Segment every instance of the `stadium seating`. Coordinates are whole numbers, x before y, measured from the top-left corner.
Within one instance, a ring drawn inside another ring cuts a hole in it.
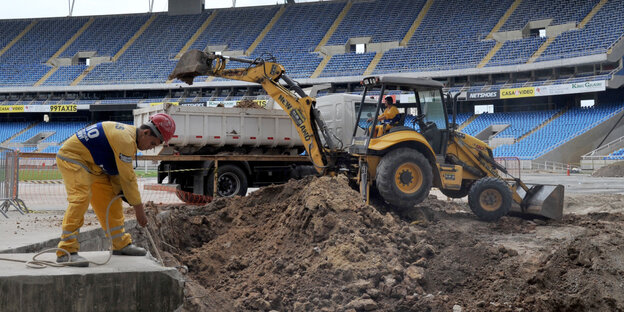
[[[416,18],[425,2],[424,0],[411,1],[399,0],[376,0],[374,1],[362,1],[354,2],[351,8],[327,43],[327,45],[342,45],[346,44],[349,38],[362,37],[371,37],[371,42],[376,43],[398,41],[402,40],[412,23]]]
[[[493,40],[482,41],[495,25],[513,1],[509,0],[498,1],[497,5],[491,5],[491,1],[481,0],[476,1],[468,0],[460,0],[456,1],[435,1],[419,27],[414,34],[407,47],[390,50],[384,54],[374,72],[379,74],[396,72],[423,71],[470,68],[475,67],[496,44]]]
[[[304,3],[209,10],[193,15],[170,15],[165,13],[113,15],[109,16],[52,18],[28,20],[0,20],[0,46],[5,46],[33,22],[32,28],[0,57],[0,86],[32,86],[53,68],[47,61],[92,17],[93,23],[60,54],[60,58],[71,58],[78,52],[95,52],[96,57],[113,57],[149,19],[155,19],[115,62],[100,63],[79,82],[84,85],[163,83],[176,63],[175,57],[205,21],[214,13],[214,18],[189,48],[204,49],[209,46],[225,46],[228,51],[245,52],[282,7],[284,12],[248,58],[275,56],[276,61],[284,65],[289,75],[294,78],[309,78],[323,58],[315,49],[345,6],[346,0]],[[376,74],[404,72],[475,68],[497,42],[485,39],[514,1],[498,0],[495,5],[485,0],[459,0],[455,1],[435,1],[406,46],[386,51],[374,70]],[[366,37],[374,44],[401,41],[423,8],[426,0],[369,0],[354,2],[329,39],[327,45],[345,45],[349,38]],[[581,56],[609,53],[610,48],[624,36],[624,6],[617,1],[608,1],[582,29],[572,29],[559,34],[539,58],[537,62]],[[600,0],[524,0],[498,31],[520,30],[530,21],[551,19],[550,25],[581,22]],[[506,41],[486,66],[525,64],[547,38],[533,37]],[[333,55],[320,77],[333,77],[362,75],[374,56],[374,51],[361,54],[350,52]],[[81,63],[60,67],[42,83],[46,86],[69,86],[88,66]],[[609,79],[611,73],[601,73],[591,76],[576,77],[564,83]],[[501,89],[502,83],[492,85],[478,84],[467,85],[472,91]],[[545,80],[519,83],[515,86],[561,83]],[[228,68],[246,66],[242,64],[230,64]]]
[[[600,0],[550,0],[547,2],[540,0],[523,0],[509,18],[505,24],[501,27],[500,31],[520,30],[525,27],[528,22],[541,20],[552,19],[551,25],[559,25],[569,23],[578,23],[586,16]]]
[[[506,112],[489,114],[486,113],[478,115],[473,121],[461,131],[472,136],[476,135],[491,125],[510,125],[509,127],[494,136],[498,138],[513,138],[517,139],[553,116],[557,111],[535,111],[533,112],[514,112],[504,113]]]
[[[589,22],[583,29],[567,31],[558,36],[554,41],[541,56],[537,61],[542,61],[606,53],[610,47],[623,37],[624,31],[624,5],[619,1],[608,1]],[[595,1],[579,1],[582,2],[596,2]]]
[[[40,133],[45,131],[54,132],[52,135],[39,142],[42,143],[55,142],[60,143],[64,141],[69,137],[74,134],[79,130],[87,126],[87,122],[69,122],[53,121],[55,122],[40,123],[29,129],[12,140],[10,141],[13,143],[22,143],[30,139],[36,135]]]
[[[591,108],[572,108],[560,116],[525,138],[512,145],[501,145],[493,150],[495,157],[504,157],[513,156],[522,159],[534,159],[559,146],[572,138],[584,133],[624,109],[621,103],[613,103]]]

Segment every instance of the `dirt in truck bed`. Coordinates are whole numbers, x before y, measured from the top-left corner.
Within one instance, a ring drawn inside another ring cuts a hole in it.
[[[410,213],[395,214],[382,203],[365,205],[343,177],[320,177],[294,181],[281,185],[264,187],[245,197],[220,199],[201,207],[159,207],[164,213],[151,215],[151,225],[168,265],[179,267],[187,279],[185,309],[189,311],[520,311],[624,311],[624,216],[621,208],[598,213],[568,214],[560,221],[528,220],[506,216],[495,222],[479,222],[463,201],[449,201],[432,195]],[[582,205],[581,197],[574,199],[574,205]]]

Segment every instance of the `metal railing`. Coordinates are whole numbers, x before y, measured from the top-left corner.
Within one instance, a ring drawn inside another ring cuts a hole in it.
[[[8,218],[7,212],[11,206],[15,207],[21,214],[28,213],[29,211],[25,204],[18,197],[19,175],[19,161],[18,152],[10,149],[0,147],[0,213]]]

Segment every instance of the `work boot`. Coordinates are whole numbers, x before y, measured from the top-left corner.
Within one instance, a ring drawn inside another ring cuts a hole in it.
[[[136,256],[145,256],[147,251],[143,248],[133,245],[134,244],[130,244],[119,250],[113,250],[113,255],[117,255]]]
[[[87,259],[77,254],[77,252],[75,252],[70,254],[69,258],[65,253],[63,256],[57,257],[56,263],[68,263],[65,265],[69,266],[80,267],[88,267],[89,263]]]

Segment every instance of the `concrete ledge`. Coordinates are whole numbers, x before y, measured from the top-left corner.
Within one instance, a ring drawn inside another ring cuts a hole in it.
[[[91,251],[108,250],[109,239],[105,239],[105,234],[101,227],[96,229],[80,232],[78,239],[80,246],[80,251]],[[0,250],[0,254],[15,253],[36,253],[45,249],[57,247],[61,237],[57,237],[52,239],[19,247]],[[138,232],[136,228],[137,225],[136,220],[130,220],[125,222],[125,230],[134,238]],[[60,226],[54,231],[59,233],[62,231]]]
[[[23,263],[0,261],[0,306],[2,311],[174,311],[183,304],[183,295],[184,281],[182,275],[174,268],[162,267],[156,262],[146,257],[113,256],[108,264],[101,266],[92,265],[88,268],[55,268],[35,269],[27,268]],[[103,262],[107,256],[107,252],[80,252],[81,255],[92,261]],[[34,254],[3,254],[1,257],[24,260],[30,260]],[[53,260],[57,257],[52,253],[39,256],[43,260]]]

